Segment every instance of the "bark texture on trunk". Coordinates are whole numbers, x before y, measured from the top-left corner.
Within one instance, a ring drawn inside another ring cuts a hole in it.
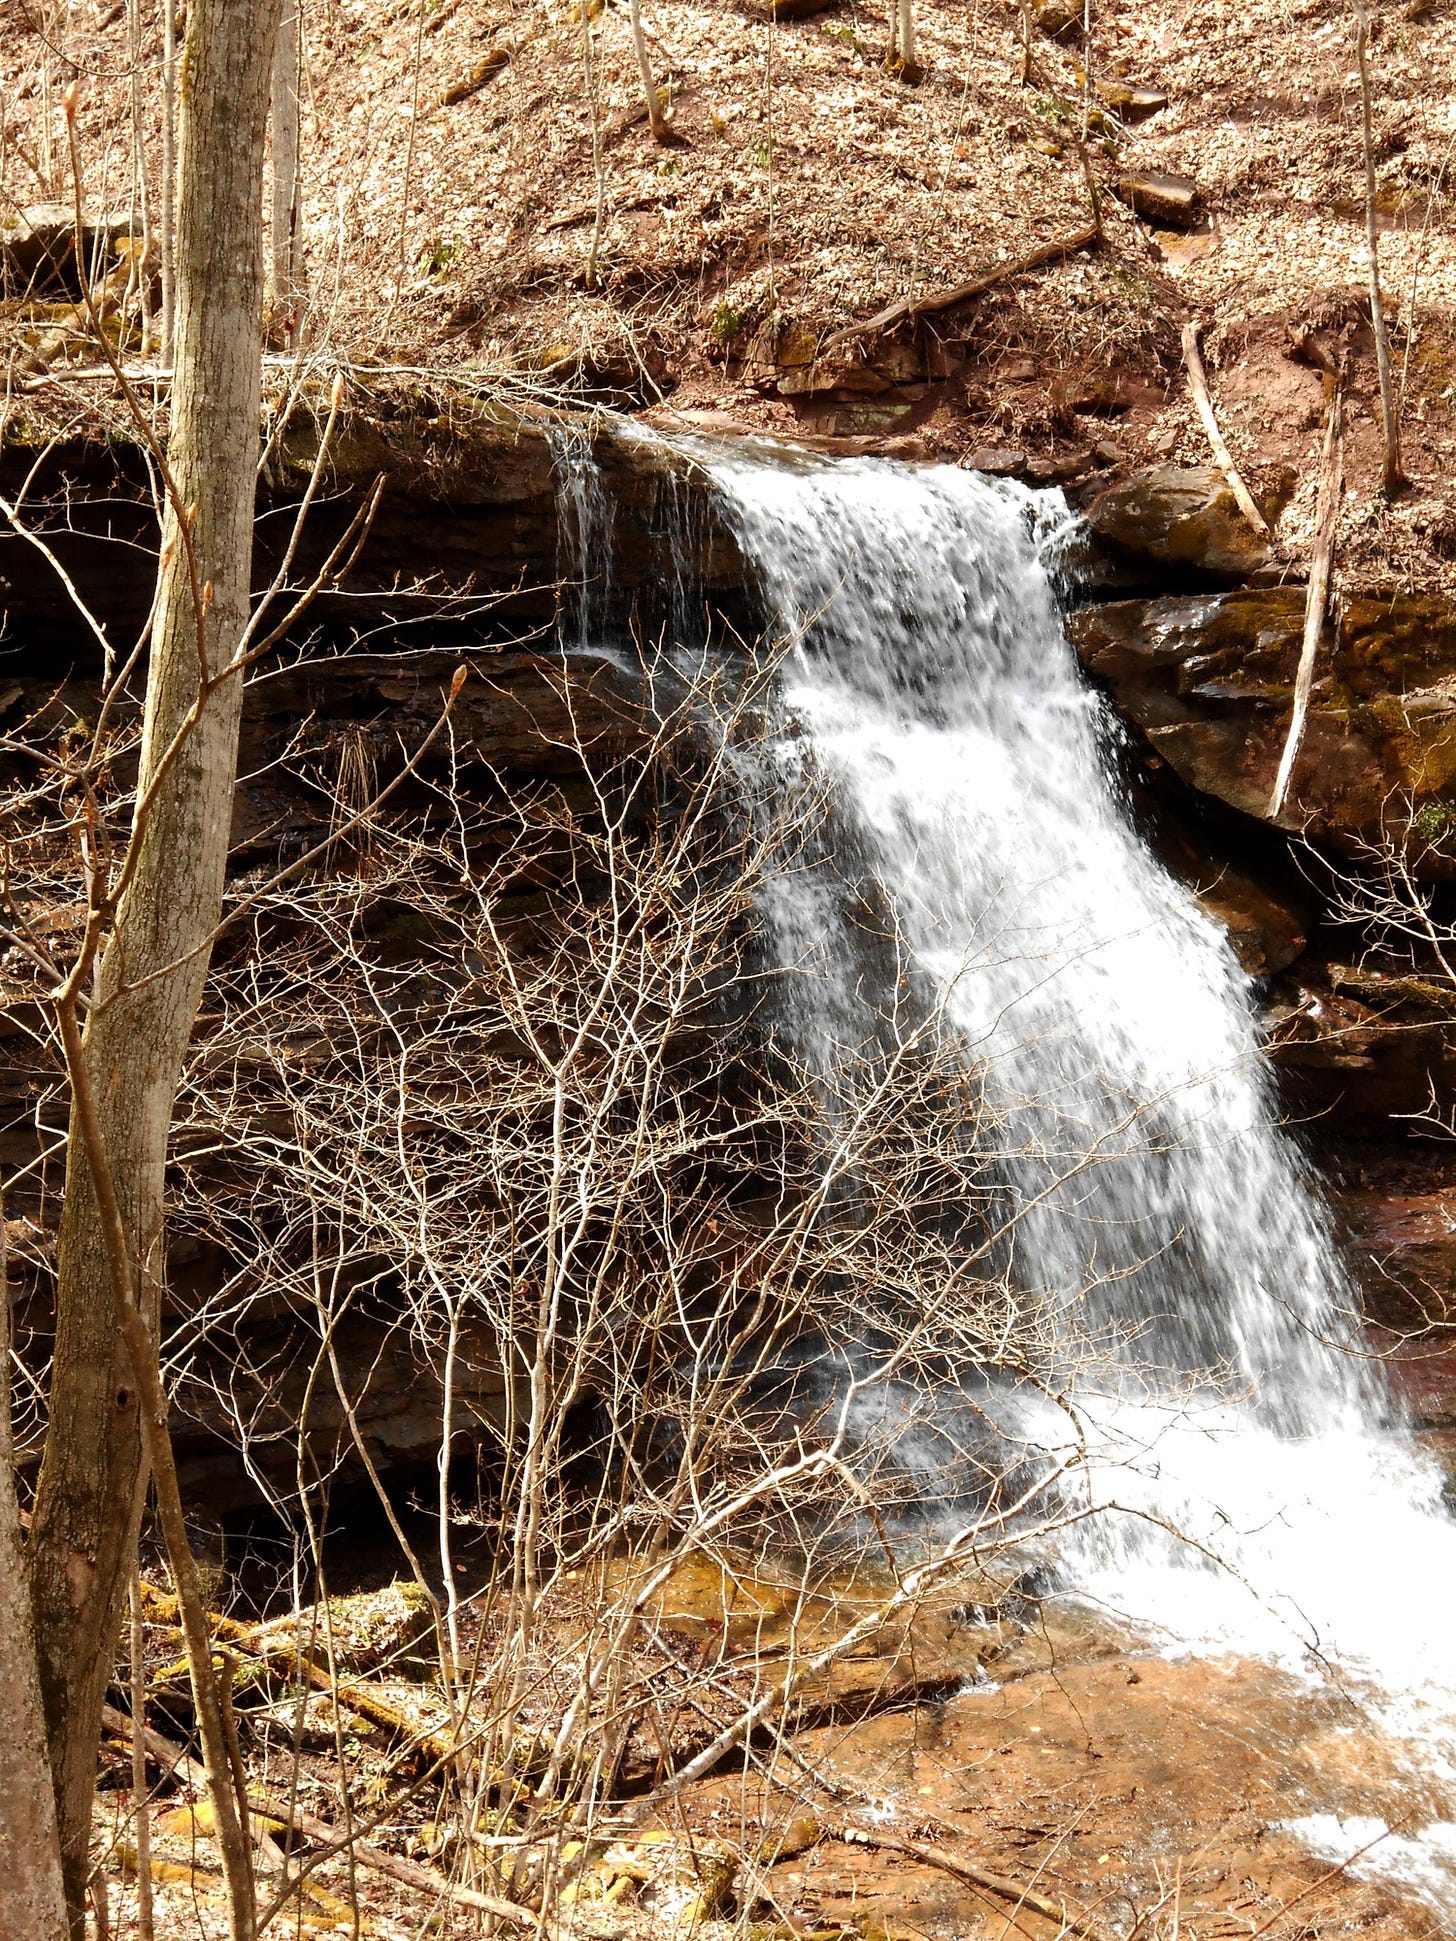
[[[641,15],[640,0],[630,0],[630,22],[634,51],[642,84],[650,132],[655,141],[664,142],[668,131],[653,73],[646,35]]]
[[[66,1919],[54,1803],[38,1677],[33,1616],[14,1478],[9,1386],[9,1292],[5,1258],[3,1217],[0,1213],[0,1857],[0,1933],[9,1941],[65,1941]]]
[[[247,623],[260,406],[261,214],[264,133],[280,0],[191,0],[181,82],[175,346],[169,462],[181,502],[192,509],[190,552],[172,503],[164,518],[162,575],[151,645],[140,784],[143,795],[198,695],[202,667],[214,675],[233,655]],[[139,1406],[88,1166],[73,1113],[57,1262],[58,1289],[49,1432],[33,1516],[31,1563],[40,1669],[72,1930],[83,1907],[101,1705],[116,1646],[135,1538],[136,1483],[141,1453]],[[228,847],[242,682],[233,677],[212,690],[198,722],[165,772],[137,841],[137,864],[103,956],[84,1050],[149,1327],[156,1340],[160,1305],[164,1169],[176,1089],[208,965],[204,944],[219,916]]]

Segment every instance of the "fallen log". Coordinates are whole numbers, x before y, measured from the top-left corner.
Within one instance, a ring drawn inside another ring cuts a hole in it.
[[[512,49],[503,47],[493,50],[444,89],[435,104],[437,110],[460,103],[472,97],[503,71],[512,59]]]
[[[1182,345],[1192,394],[1215,458],[1245,518],[1257,535],[1266,543],[1272,540],[1271,531],[1237,468],[1219,427],[1213,408],[1198,340],[1198,326],[1191,322],[1183,326]]]
[[[963,284],[916,299],[900,299],[869,319],[842,328],[831,336],[819,350],[821,359],[842,344],[862,335],[883,331],[906,319],[943,311],[981,294],[1000,283],[1080,251],[1099,240],[1099,225],[1095,222],[1066,237],[1040,247],[1019,258],[998,265]]]
[[[265,1627],[246,1625],[212,1612],[208,1622],[215,1635],[265,1669],[303,1679],[312,1689],[330,1697],[339,1708],[412,1743],[430,1763],[449,1763],[458,1749],[451,1735],[423,1727],[368,1683],[334,1678],[293,1640],[274,1643],[259,1635]],[[169,1594],[142,1583],[143,1607],[156,1622],[176,1623],[176,1600]]]
[[[1295,684],[1291,719],[1268,809],[1270,820],[1278,818],[1287,800],[1306,723],[1316,660],[1328,599],[1335,543],[1343,497],[1343,402],[1339,376],[1330,381],[1331,395],[1321,462],[1315,543],[1310,565],[1302,643]]]
[[[164,1777],[177,1776],[186,1783],[202,1790],[206,1790],[207,1778],[204,1767],[188,1755],[183,1748],[149,1727],[143,1726],[141,1736],[146,1752],[162,1770]],[[106,1703],[102,1709],[102,1727],[130,1745],[133,1723],[132,1718]]]

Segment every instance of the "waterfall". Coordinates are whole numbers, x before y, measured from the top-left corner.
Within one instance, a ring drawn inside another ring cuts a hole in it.
[[[1006,1160],[1017,1205],[1017,1278],[1066,1313],[1069,1349],[1118,1361],[1124,1389],[1156,1395],[1167,1382],[1239,1399],[1274,1428],[1300,1432],[1378,1414],[1380,1390],[1363,1360],[1332,1351],[1353,1339],[1348,1300],[1322,1210],[1291,1144],[1279,1134],[1244,977],[1220,928],[1152,857],[1135,832],[1114,776],[1116,729],[1103,701],[1083,682],[1061,627],[1050,565],[1070,524],[1061,501],[948,468],[916,473],[874,461],[799,469],[718,458],[710,468],[745,555],[755,563],[775,625],[795,643],[783,701],[798,723],[786,759],[809,751],[833,784],[838,885],[792,879],[779,886],[770,911],[783,961],[794,965],[792,1010],[803,1041],[853,1035],[876,998],[837,904],[861,901],[864,876],[888,899],[915,965],[939,989],[1002,1118],[1017,1127],[1019,1149]]]
[[[861,1039],[876,1007],[875,969],[852,915],[870,893],[890,906],[901,942],[1016,1138],[1001,1164],[1017,1204],[1013,1272],[1061,1316],[1060,1349],[1088,1433],[1086,1516],[1061,1542],[1054,1564],[1067,1590],[1116,1613],[1166,1650],[1254,1651],[1352,1692],[1416,1774],[1456,1780],[1456,1533],[1441,1506],[1439,1472],[1418,1450],[1361,1346],[1323,1205],[1294,1145],[1279,1129],[1246,979],[1221,930],[1143,846],[1118,779],[1119,733],[1106,705],[1083,681],[1058,619],[1057,563],[1072,524],[1061,499],[958,471],[694,447],[758,582],[771,627],[793,644],[783,676],[783,730],[765,788],[794,789],[811,768],[832,791],[831,869],[785,873],[765,913],[788,986],[790,1026],[810,1058]],[[1426,1827],[1388,1847],[1456,1907],[1456,1828],[1428,1809]],[[1063,1437],[1051,1410],[1027,1432]]]
[[[583,650],[595,645],[611,602],[611,506],[594,452],[592,427],[570,420],[550,429],[548,437],[556,480],[556,569],[559,591],[558,634],[562,647]]]

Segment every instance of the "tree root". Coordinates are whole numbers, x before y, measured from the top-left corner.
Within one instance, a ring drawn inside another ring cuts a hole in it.
[[[1003,282],[1096,244],[1101,239],[1101,227],[1096,221],[1070,235],[989,270],[963,284],[920,298],[899,300],[868,319],[845,327],[831,335],[818,352],[821,359],[846,342],[863,335],[881,332],[906,319],[942,311],[974,297]]]

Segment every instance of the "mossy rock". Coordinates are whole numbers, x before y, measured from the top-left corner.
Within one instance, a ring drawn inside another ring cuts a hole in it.
[[[1108,488],[1093,501],[1086,514],[1090,530],[1103,544],[1156,577],[1166,577],[1170,569],[1227,582],[1245,579],[1270,563],[1268,549],[1246,522],[1222,474],[1213,468],[1158,465]]]

